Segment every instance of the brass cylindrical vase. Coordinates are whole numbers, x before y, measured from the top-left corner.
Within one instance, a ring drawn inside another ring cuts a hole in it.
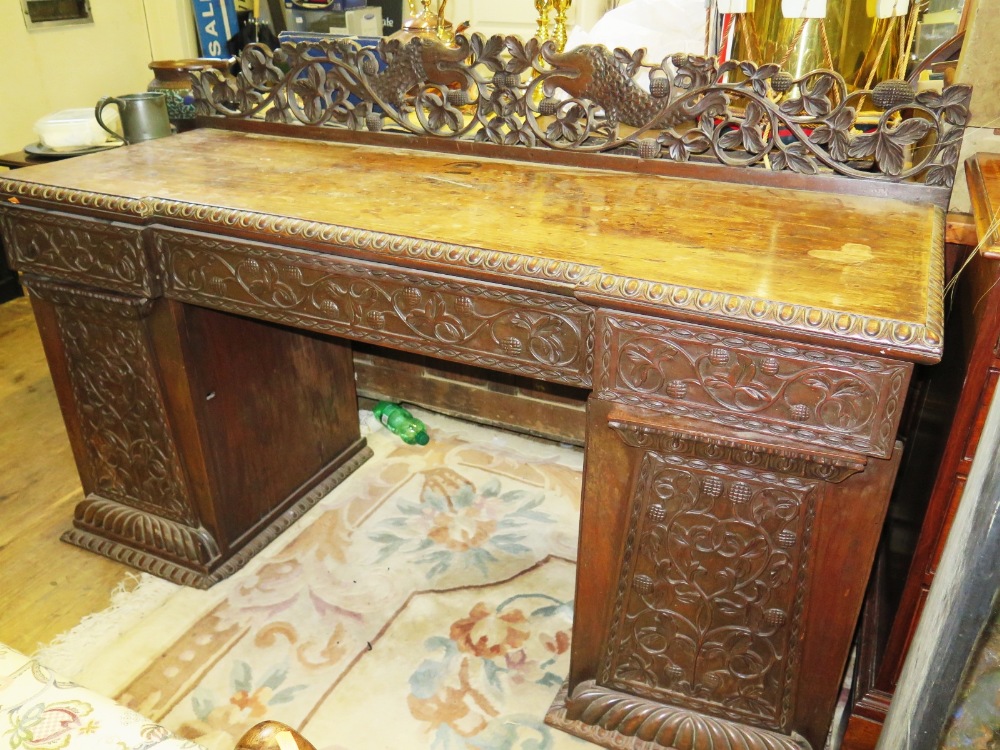
[[[841,74],[850,86],[863,87],[897,75],[900,64],[900,55],[905,53],[900,42],[900,26],[906,26],[907,15],[891,19],[877,19],[868,15],[867,0],[828,0],[826,15],[823,19],[784,18],[780,0],[756,0],[754,12],[737,16],[733,55],[735,59],[751,60],[758,63],[778,63],[795,77],[818,68],[831,68]]]

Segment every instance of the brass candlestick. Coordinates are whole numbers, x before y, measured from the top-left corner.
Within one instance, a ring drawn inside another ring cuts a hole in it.
[[[435,37],[444,43],[449,45],[454,42],[454,27],[444,16],[447,0],[439,2],[437,12],[431,9],[431,0],[421,0],[421,8],[403,22],[402,33],[404,37],[420,36],[429,37]],[[414,0],[409,0],[411,11],[415,10]]]
[[[555,30],[553,35],[553,39],[559,52],[564,52],[567,40],[567,12],[571,5],[572,0],[552,0],[552,4],[555,10]]]
[[[544,42],[550,38],[551,31],[550,22],[550,15],[552,8],[552,0],[535,0],[535,7],[538,14],[538,22],[536,36],[540,42]]]

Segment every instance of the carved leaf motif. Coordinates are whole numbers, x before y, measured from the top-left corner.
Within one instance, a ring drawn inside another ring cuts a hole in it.
[[[741,62],[739,67],[745,76],[747,76],[748,82],[756,93],[761,96],[766,96],[768,92],[768,80],[776,74],[780,70],[780,66],[772,63],[766,64],[758,68],[753,62]]]
[[[957,170],[953,164],[936,164],[929,167],[926,174],[925,181],[927,185],[947,187],[949,188],[953,187]]]
[[[449,104],[438,92],[429,90],[424,92],[418,97],[417,104],[427,109],[427,118],[428,126],[431,131],[438,132],[447,129],[457,132],[464,125],[464,119],[460,110]]]
[[[779,144],[770,157],[772,169],[776,171],[787,168],[797,173],[804,174],[818,174],[818,166],[814,158],[806,150],[805,146],[800,142],[795,142],[788,146],[783,146]]]
[[[632,52],[618,46],[614,51],[614,59],[624,74],[630,78],[634,76],[639,69],[646,52],[646,48],[639,48]]]
[[[539,42],[537,38],[531,38],[525,43],[516,37],[508,36],[505,41],[505,45],[510,57],[505,66],[505,70],[509,73],[520,74],[532,67],[539,50]]]
[[[484,66],[494,73],[505,70],[505,62],[500,58],[505,49],[504,37],[500,35],[492,35],[488,40],[480,34],[474,34],[470,41],[475,62]]]
[[[933,110],[939,111],[947,122],[956,126],[963,127],[967,124],[969,117],[969,105],[971,98],[971,87],[963,84],[958,84],[947,87],[940,95],[934,91],[924,91],[918,94],[916,98],[917,102]]]
[[[849,153],[850,158],[862,158],[874,155],[877,164],[884,173],[893,176],[900,175],[904,166],[904,157],[903,146],[916,143],[931,129],[931,123],[922,119],[904,120],[897,128],[891,128],[886,125],[879,128],[875,133],[856,136],[850,144]]]
[[[754,100],[747,104],[745,116],[736,128],[731,129],[721,135],[719,142],[721,147],[728,150],[732,150],[741,147],[749,154],[757,154],[764,150],[765,146],[761,130],[761,120],[764,115],[764,108]]]
[[[576,105],[560,108],[555,118],[546,129],[546,137],[550,140],[560,140],[575,141],[580,137],[584,126],[580,119],[585,115],[584,109]]]
[[[855,109],[850,107],[844,107],[836,111],[820,125],[815,128],[809,138],[812,143],[819,144],[826,144],[831,157],[839,161],[845,161],[848,157],[850,142],[850,130],[853,126],[855,118]]]
[[[264,87],[277,81],[282,76],[281,71],[272,64],[270,49],[257,45],[249,45],[241,58],[244,71],[252,84],[257,87]]]
[[[824,73],[813,77],[811,86],[806,83],[801,84],[801,96],[786,99],[779,106],[779,111],[783,114],[790,116],[798,116],[802,112],[813,117],[823,117],[831,112],[832,104],[828,95],[834,85],[835,79],[832,74]]]

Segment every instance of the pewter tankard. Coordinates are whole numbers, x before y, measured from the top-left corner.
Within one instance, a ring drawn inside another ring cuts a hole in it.
[[[130,144],[171,135],[171,132],[165,96],[162,92],[148,92],[112,97],[101,97],[95,108],[95,116],[99,124],[116,138]],[[124,137],[107,126],[102,119],[102,110],[110,104],[117,104],[119,111]]]

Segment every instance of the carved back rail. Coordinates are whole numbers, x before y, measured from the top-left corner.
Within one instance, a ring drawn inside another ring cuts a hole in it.
[[[728,61],[719,65],[714,58],[676,53],[655,66],[644,62],[645,52],[586,45],[560,54],[551,42],[476,34],[457,37],[454,49],[429,39],[383,40],[373,48],[345,38],[283,43],[275,52],[257,43],[244,48],[236,76],[212,69],[192,74],[198,115],[375,132],[584,153],[608,153],[675,162],[702,162],[807,175],[828,174],[894,183],[914,183],[947,189],[953,186],[964,127],[968,121],[971,87],[960,85],[917,93],[905,81],[884,81],[871,90],[853,90],[832,70],[815,70],[795,78],[774,64]]]

